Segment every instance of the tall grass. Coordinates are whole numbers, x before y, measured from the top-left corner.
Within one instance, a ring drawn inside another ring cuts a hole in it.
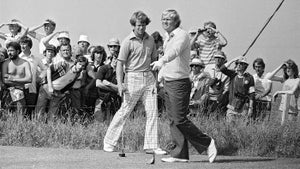
[[[295,122],[290,122],[285,125],[281,126],[278,119],[272,118],[268,121],[252,123],[240,123],[236,125],[230,125],[223,121],[212,118],[198,116],[190,118],[202,131],[207,133],[216,140],[219,155],[267,156],[278,157],[300,157],[300,124]],[[13,146],[44,147],[83,149],[102,149],[103,145],[103,138],[108,127],[108,123],[91,123],[87,125],[76,122],[66,121],[62,122],[60,121],[44,123],[38,120],[28,120],[21,118],[17,118],[14,116],[8,116],[7,118],[0,120],[0,145]],[[146,118],[142,115],[135,115],[133,119],[128,119],[123,132],[125,150],[132,152],[143,150],[145,128]],[[164,116],[159,119],[159,141],[162,148],[167,147],[170,143],[170,135],[168,121]],[[190,152],[194,153],[195,151],[192,147]],[[121,138],[118,145],[121,145]]]

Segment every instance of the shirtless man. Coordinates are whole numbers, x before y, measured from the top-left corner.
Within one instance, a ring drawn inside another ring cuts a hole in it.
[[[32,76],[30,67],[29,63],[25,60],[20,58],[19,55],[21,52],[21,47],[19,43],[15,42],[12,42],[8,43],[7,48],[9,59],[8,59],[3,63],[2,70],[2,78],[5,85],[6,85],[10,92],[11,99],[11,103],[16,104],[18,110],[22,110],[25,106],[24,89],[24,84],[29,83],[31,83],[32,79]],[[10,99],[9,99],[5,101],[10,101]]]

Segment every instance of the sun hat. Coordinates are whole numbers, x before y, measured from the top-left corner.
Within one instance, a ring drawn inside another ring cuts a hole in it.
[[[86,42],[90,44],[89,39],[87,35],[80,35],[79,38],[78,43],[81,42]]]
[[[111,38],[108,43],[107,46],[120,46],[120,43],[118,39],[116,38]]]
[[[67,32],[61,32],[58,36],[57,38],[58,40],[62,38],[66,38],[70,40],[69,35],[69,33]]]
[[[196,58],[192,59],[192,61],[190,62],[190,66],[195,65],[196,65],[200,66],[205,67],[204,63],[198,58]]]

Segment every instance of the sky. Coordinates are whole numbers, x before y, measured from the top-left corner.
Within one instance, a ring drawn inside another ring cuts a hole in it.
[[[204,22],[209,21],[215,22],[219,31],[228,39],[228,45],[223,49],[229,60],[244,53],[265,23],[280,3],[282,0],[126,0],[37,0],[0,0],[0,23],[8,22],[12,19],[17,19],[29,27],[40,25],[45,20],[49,18],[54,20],[57,24],[57,31],[68,30],[70,34],[72,44],[76,44],[80,34],[88,35],[92,45],[101,45],[105,46],[110,38],[115,37],[122,40],[129,34],[132,29],[130,25],[129,20],[133,12],[140,10],[144,11],[150,18],[151,22],[147,27],[147,32],[150,34],[157,30],[164,35],[164,31],[161,26],[161,13],[166,9],[174,9],[178,11],[181,18],[182,28],[188,31],[191,27],[197,27],[202,28]],[[260,57],[264,59],[266,63],[266,71],[270,71],[276,68],[279,64],[288,59],[293,59],[298,65],[300,62],[300,0],[285,0],[282,6],[271,21],[257,41],[246,56],[250,64],[248,71],[253,74],[252,63],[255,58]],[[34,44],[33,53],[38,54],[37,45],[37,41],[34,40]],[[0,31],[7,32],[7,27],[3,27]],[[42,28],[39,32],[43,32]]]

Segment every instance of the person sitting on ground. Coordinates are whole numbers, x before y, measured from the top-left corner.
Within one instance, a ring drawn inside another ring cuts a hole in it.
[[[195,45],[194,44],[194,43],[198,43],[199,49],[198,47],[199,55],[200,59],[204,62],[205,65],[214,63],[213,54],[218,50],[220,50],[227,45],[227,41],[225,37],[217,30],[216,25],[216,24],[210,21],[205,23],[204,22],[204,27],[203,29],[199,29],[194,37],[191,41],[191,46]]]
[[[247,121],[247,123],[249,119],[252,115],[253,111],[253,104],[255,95],[254,80],[252,75],[247,72],[246,71],[247,68],[249,64],[247,63],[246,58],[242,56],[239,56],[226,63],[220,68],[221,72],[228,76],[230,78],[229,95],[229,102],[227,106],[226,120],[228,123],[232,123],[234,124],[239,121]],[[228,69],[229,66],[235,62],[236,64],[236,68],[234,69]]]
[[[15,42],[10,42],[7,44],[7,48],[9,59],[5,60],[2,66],[2,78],[5,85],[8,90],[10,98],[9,96],[5,101],[9,107],[10,108],[16,107],[18,113],[22,113],[22,115],[23,115],[26,103],[25,101],[24,92],[24,85],[28,83],[31,83],[32,79],[32,74],[30,68],[30,64],[25,60],[19,57],[19,55],[21,52],[21,47],[19,43]]]
[[[283,85],[282,90],[278,91],[275,92],[273,96],[275,102],[277,98],[281,94],[282,98],[279,109],[282,113],[287,114],[288,118],[288,120],[295,121],[297,120],[298,110],[298,98],[300,93],[300,89],[299,85],[300,83],[300,79],[298,75],[299,74],[299,70],[297,64],[292,60],[290,59],[283,63],[273,71],[269,74],[268,74],[266,78],[273,81],[277,81],[283,83]],[[283,71],[283,76],[276,76],[276,74],[282,69]]]
[[[260,119],[258,120],[262,120],[266,117],[267,113],[270,113],[271,109],[271,101],[272,97],[271,95],[272,85],[272,81],[265,78],[264,72],[265,68],[265,64],[262,58],[258,58],[254,60],[253,65],[253,69],[254,69],[256,73],[253,76],[255,84],[255,99],[254,106],[253,119],[255,120]]]
[[[210,114],[214,114],[218,117],[222,117],[227,110],[226,106],[227,106],[228,102],[229,86],[230,81],[228,76],[224,74],[220,71],[220,68],[226,63],[227,59],[226,54],[222,51],[216,51],[214,54],[214,60],[215,64],[210,64],[206,66],[204,71],[210,74],[211,79],[210,80],[208,84],[209,88],[207,103],[206,102],[207,107],[206,111],[210,111]]]
[[[0,25],[0,28],[6,25],[8,26],[10,33],[5,34],[5,33],[0,32],[0,39],[6,40],[5,41],[6,46],[9,42],[19,42],[21,38],[27,35],[28,31],[29,28],[25,27],[19,20],[13,19],[8,23],[4,23]],[[25,31],[22,33],[21,34],[22,29],[22,27]]]

